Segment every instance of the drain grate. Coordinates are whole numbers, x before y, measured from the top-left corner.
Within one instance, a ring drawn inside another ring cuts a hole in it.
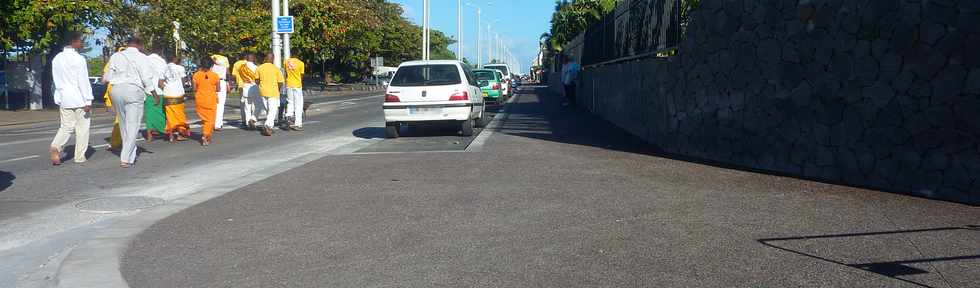
[[[166,202],[162,199],[153,197],[137,196],[116,196],[112,197],[107,197],[97,198],[81,201],[74,206],[80,210],[85,212],[102,213],[111,213],[135,210],[148,208],[164,204]]]

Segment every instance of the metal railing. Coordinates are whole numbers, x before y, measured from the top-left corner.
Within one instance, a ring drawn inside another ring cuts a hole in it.
[[[618,4],[614,12],[604,16],[602,20],[591,26],[584,32],[568,43],[565,50],[575,56],[584,67],[603,65],[649,57],[674,49],[681,40],[681,27],[680,18],[681,0],[624,0]]]

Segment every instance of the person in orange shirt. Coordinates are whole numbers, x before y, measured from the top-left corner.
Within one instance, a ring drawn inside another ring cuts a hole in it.
[[[206,57],[200,60],[197,71],[193,74],[192,79],[195,90],[195,101],[196,111],[201,121],[202,134],[201,143],[202,146],[207,146],[211,143],[212,137],[212,133],[215,127],[215,120],[218,101],[217,94],[220,88],[220,79],[218,75],[210,70],[214,64],[210,58]]]
[[[259,93],[264,103],[267,110],[267,115],[264,126],[262,130],[262,135],[267,136],[271,136],[273,132],[273,127],[275,127],[275,122],[279,108],[280,100],[280,84],[285,80],[281,71],[273,62],[275,57],[270,53],[266,55],[265,63],[256,68],[256,80],[258,81]]]

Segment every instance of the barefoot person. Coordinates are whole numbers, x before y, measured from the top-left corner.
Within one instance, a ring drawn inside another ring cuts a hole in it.
[[[303,131],[303,112],[304,104],[302,82],[302,78],[305,71],[305,64],[297,58],[290,58],[286,60],[285,68],[286,70],[286,90],[288,103],[286,109],[286,118],[289,123],[289,128],[294,131]]]
[[[265,63],[258,67],[256,72],[259,89],[259,93],[264,103],[267,114],[264,126],[262,129],[262,135],[267,136],[271,136],[274,129],[280,101],[280,83],[284,82],[283,74],[277,66],[273,64],[274,58],[273,53],[268,53],[265,59]]]
[[[153,72],[154,83],[158,83],[152,88],[155,93],[149,94],[148,92],[144,105],[144,115],[146,127],[146,142],[149,143],[153,141],[155,136],[165,134],[166,126],[166,119],[162,100],[160,96],[164,94],[162,89],[164,81],[163,76],[167,66],[167,62],[158,53],[153,53],[147,56],[150,61],[150,68]]]
[[[68,45],[58,54],[54,58],[52,62],[52,74],[55,87],[54,98],[55,104],[60,105],[60,127],[50,147],[52,165],[61,165],[61,153],[70,136],[74,133],[75,137],[74,162],[81,163],[86,161],[86,152],[88,148],[88,141],[91,116],[91,104],[93,100],[93,93],[88,77],[88,69],[86,59],[78,52],[82,47],[82,33],[72,33],[69,37]]]
[[[258,92],[255,85],[256,74],[255,55],[250,53],[245,56],[244,62],[236,70],[238,79],[240,79],[241,97],[241,110],[242,124],[244,128],[255,129],[257,120],[257,113],[260,112],[257,108]]]
[[[211,59],[205,57],[199,63],[197,72],[193,74],[192,79],[195,90],[195,105],[197,113],[201,121],[202,136],[201,145],[206,147],[211,143],[214,126],[216,108],[218,101],[216,92],[220,91],[219,76],[210,70],[214,64]]]
[[[176,141],[183,141],[190,136],[190,130],[186,120],[184,100],[185,92],[183,82],[186,71],[184,67],[178,64],[181,60],[173,54],[168,56],[170,61],[164,74],[165,85],[163,90],[164,94],[164,106],[166,114],[166,132],[168,141],[172,143]]]
[[[116,112],[120,120],[120,126],[122,142],[120,153],[120,167],[129,168],[135,162],[138,148],[136,144],[142,118],[143,106],[147,93],[152,93],[153,87],[158,84],[154,82],[153,72],[150,68],[150,59],[140,51],[142,47],[142,39],[133,36],[127,42],[128,48],[111,56],[109,62],[109,68],[102,81],[112,84],[113,88],[110,95]]]
[[[215,127],[215,130],[219,131],[223,128],[224,114],[224,107],[226,102],[228,87],[227,77],[229,66],[229,61],[227,57],[216,54],[211,56],[211,58],[215,64],[212,69],[212,71],[219,76],[219,90],[217,93],[217,103],[215,115],[216,115],[214,123]]]

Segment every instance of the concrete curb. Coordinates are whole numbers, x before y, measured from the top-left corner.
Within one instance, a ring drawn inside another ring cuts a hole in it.
[[[509,118],[509,110],[507,104],[511,104],[519,98],[521,94],[514,93],[514,95],[504,102],[504,106],[494,117],[488,125],[483,130],[467,147],[464,151],[467,152],[481,152],[485,143],[499,128],[502,124],[502,122]]]
[[[121,259],[133,239],[140,233],[155,223],[188,208],[219,196],[308,163],[326,156],[341,153],[348,150],[347,146],[355,145],[364,139],[355,139],[333,145],[326,145],[322,148],[277,165],[251,173],[243,179],[250,179],[254,181],[242,182],[230,182],[220,185],[203,188],[202,190],[171,201],[159,206],[144,210],[134,215],[109,220],[94,227],[99,231],[96,235],[82,241],[62,261],[56,276],[56,287],[72,287],[129,288],[128,284],[121,273]]]

